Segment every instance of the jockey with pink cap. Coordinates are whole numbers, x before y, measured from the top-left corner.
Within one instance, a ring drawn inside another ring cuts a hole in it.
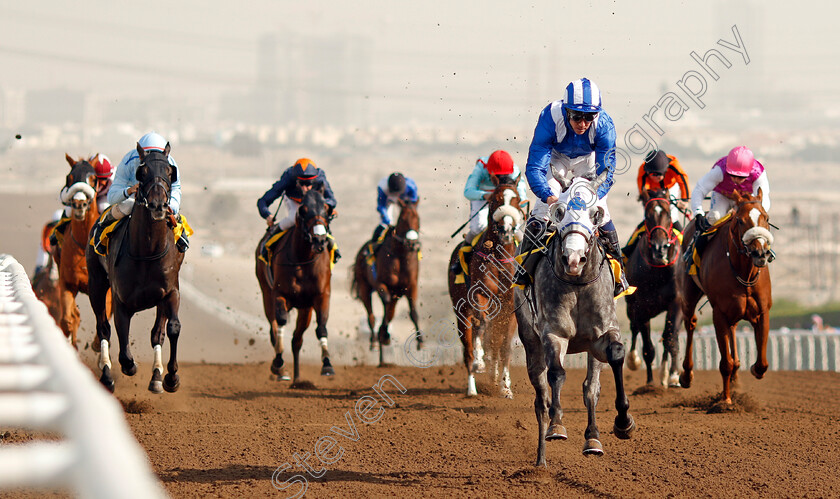
[[[753,195],[757,195],[758,190],[762,189],[762,205],[765,211],[769,212],[770,207],[769,182],[764,166],[754,158],[753,152],[745,146],[739,146],[732,149],[727,156],[720,158],[706,175],[700,179],[691,195],[690,207],[696,218],[704,215],[702,202],[706,195],[711,192],[711,203],[707,218],[709,224],[713,224],[733,208],[733,201],[728,197],[735,191],[748,192]]]

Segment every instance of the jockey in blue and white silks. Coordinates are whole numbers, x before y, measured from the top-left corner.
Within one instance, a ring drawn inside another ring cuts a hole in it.
[[[134,206],[136,195],[139,185],[136,175],[140,162],[139,154],[136,147],[125,154],[116,169],[112,183],[108,191],[107,201],[112,207],[94,227],[93,239],[95,245],[99,245],[99,237],[103,229],[115,221],[121,219],[130,214]],[[169,163],[175,170],[175,180],[171,183],[170,198],[168,203],[171,213],[177,217],[179,213],[181,194],[180,170],[171,153],[167,158]],[[137,145],[145,151],[153,150],[163,152],[169,144],[167,140],[155,132],[149,132],[138,140]],[[183,230],[177,242],[178,249],[184,253],[189,246],[186,230]]]
[[[397,215],[395,208],[395,204],[400,200],[406,202],[415,203],[419,201],[418,189],[414,180],[398,172],[395,172],[390,175],[381,179],[377,185],[377,211],[380,216],[380,223],[374,231],[372,238],[374,242],[378,240],[383,231],[395,223]]]
[[[552,169],[567,178],[582,176],[594,177],[606,172],[606,177],[596,193],[598,199],[605,199],[614,182],[616,134],[612,119],[602,108],[601,94],[597,85],[585,77],[569,83],[565,91],[564,99],[550,103],[540,114],[530,147],[526,168],[526,174],[530,187],[538,199],[530,215],[521,252],[533,249],[545,232],[549,206],[557,201],[561,188],[553,176]],[[620,261],[620,246],[616,230],[607,210],[604,218],[607,222],[599,228],[601,238],[609,252]]]

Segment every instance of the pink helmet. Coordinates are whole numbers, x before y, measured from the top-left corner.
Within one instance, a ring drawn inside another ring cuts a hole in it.
[[[750,149],[744,146],[739,146],[732,149],[728,154],[725,168],[727,173],[734,176],[743,177],[747,177],[752,170],[754,162],[754,154]]]

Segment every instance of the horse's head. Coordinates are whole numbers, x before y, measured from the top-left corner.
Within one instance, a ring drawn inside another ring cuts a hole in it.
[[[65,154],[66,159],[69,164],[71,169],[66,178],[65,186],[66,190],[62,195],[62,201],[72,207],[72,217],[77,220],[84,220],[86,216],[91,203],[95,201],[96,195],[96,176],[94,168],[88,161],[81,159],[75,160],[67,154]]]
[[[762,206],[763,191],[759,188],[756,196],[736,191],[733,196],[736,206],[730,230],[733,241],[740,241],[739,252],[747,255],[752,259],[753,265],[760,268],[765,266],[775,258],[771,248],[773,237],[769,230],[769,216]]]
[[[597,229],[604,221],[605,211],[595,194],[600,183],[600,179],[593,182],[583,177],[579,177],[568,181],[560,182],[563,189],[561,200],[549,207],[549,221],[555,226],[561,249],[561,260],[566,274],[573,276],[581,276],[589,255],[597,239],[595,233]]]
[[[418,251],[420,248],[420,242],[419,238],[420,222],[419,215],[417,211],[417,205],[419,202],[411,202],[398,200],[398,203],[401,208],[400,214],[397,220],[394,232],[394,237],[406,247],[408,251]]]
[[[306,192],[302,200],[296,216],[296,225],[298,229],[302,231],[303,237],[305,242],[310,245],[315,252],[319,253],[325,250],[327,244],[328,206],[325,201],[322,190],[314,188]]]
[[[644,205],[644,221],[651,261],[655,265],[667,265],[672,261],[671,250],[676,247],[678,239],[673,230],[673,225],[671,217],[670,198],[667,190],[645,190],[639,198]]]
[[[493,221],[489,229],[496,233],[501,244],[513,244],[516,228],[522,223],[524,216],[520,208],[521,201],[516,187],[519,180],[519,174],[515,178],[511,175],[492,175],[491,178],[496,187],[488,200],[488,205]]]
[[[150,150],[145,152],[139,144],[137,146],[140,162],[136,172],[136,177],[139,182],[139,188],[137,192],[136,204],[146,207],[149,211],[153,220],[158,221],[164,220],[168,213],[171,185],[177,178],[177,170],[169,161],[170,146],[167,142],[164,151]]]

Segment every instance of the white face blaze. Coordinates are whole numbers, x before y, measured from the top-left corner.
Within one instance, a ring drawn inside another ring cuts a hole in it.
[[[405,239],[411,241],[415,241],[419,239],[419,235],[417,231],[413,230],[409,230],[406,234]]]
[[[568,273],[571,275],[580,275],[583,269],[583,265],[581,264],[581,260],[585,253],[587,241],[582,234],[575,232],[565,236],[563,243],[563,253],[568,262]]]
[[[754,226],[758,226],[759,220],[759,218],[761,214],[760,210],[756,208],[752,208],[749,213],[749,216],[752,221]]]
[[[505,190],[503,194],[504,198],[504,204],[510,206],[512,206],[512,201],[516,196],[517,194],[512,190]]]
[[[318,236],[326,235],[326,230],[324,225],[322,224],[317,224],[313,226],[312,231],[313,235]]]
[[[654,207],[654,212],[657,216],[661,215],[662,211],[662,207],[658,205]]]

